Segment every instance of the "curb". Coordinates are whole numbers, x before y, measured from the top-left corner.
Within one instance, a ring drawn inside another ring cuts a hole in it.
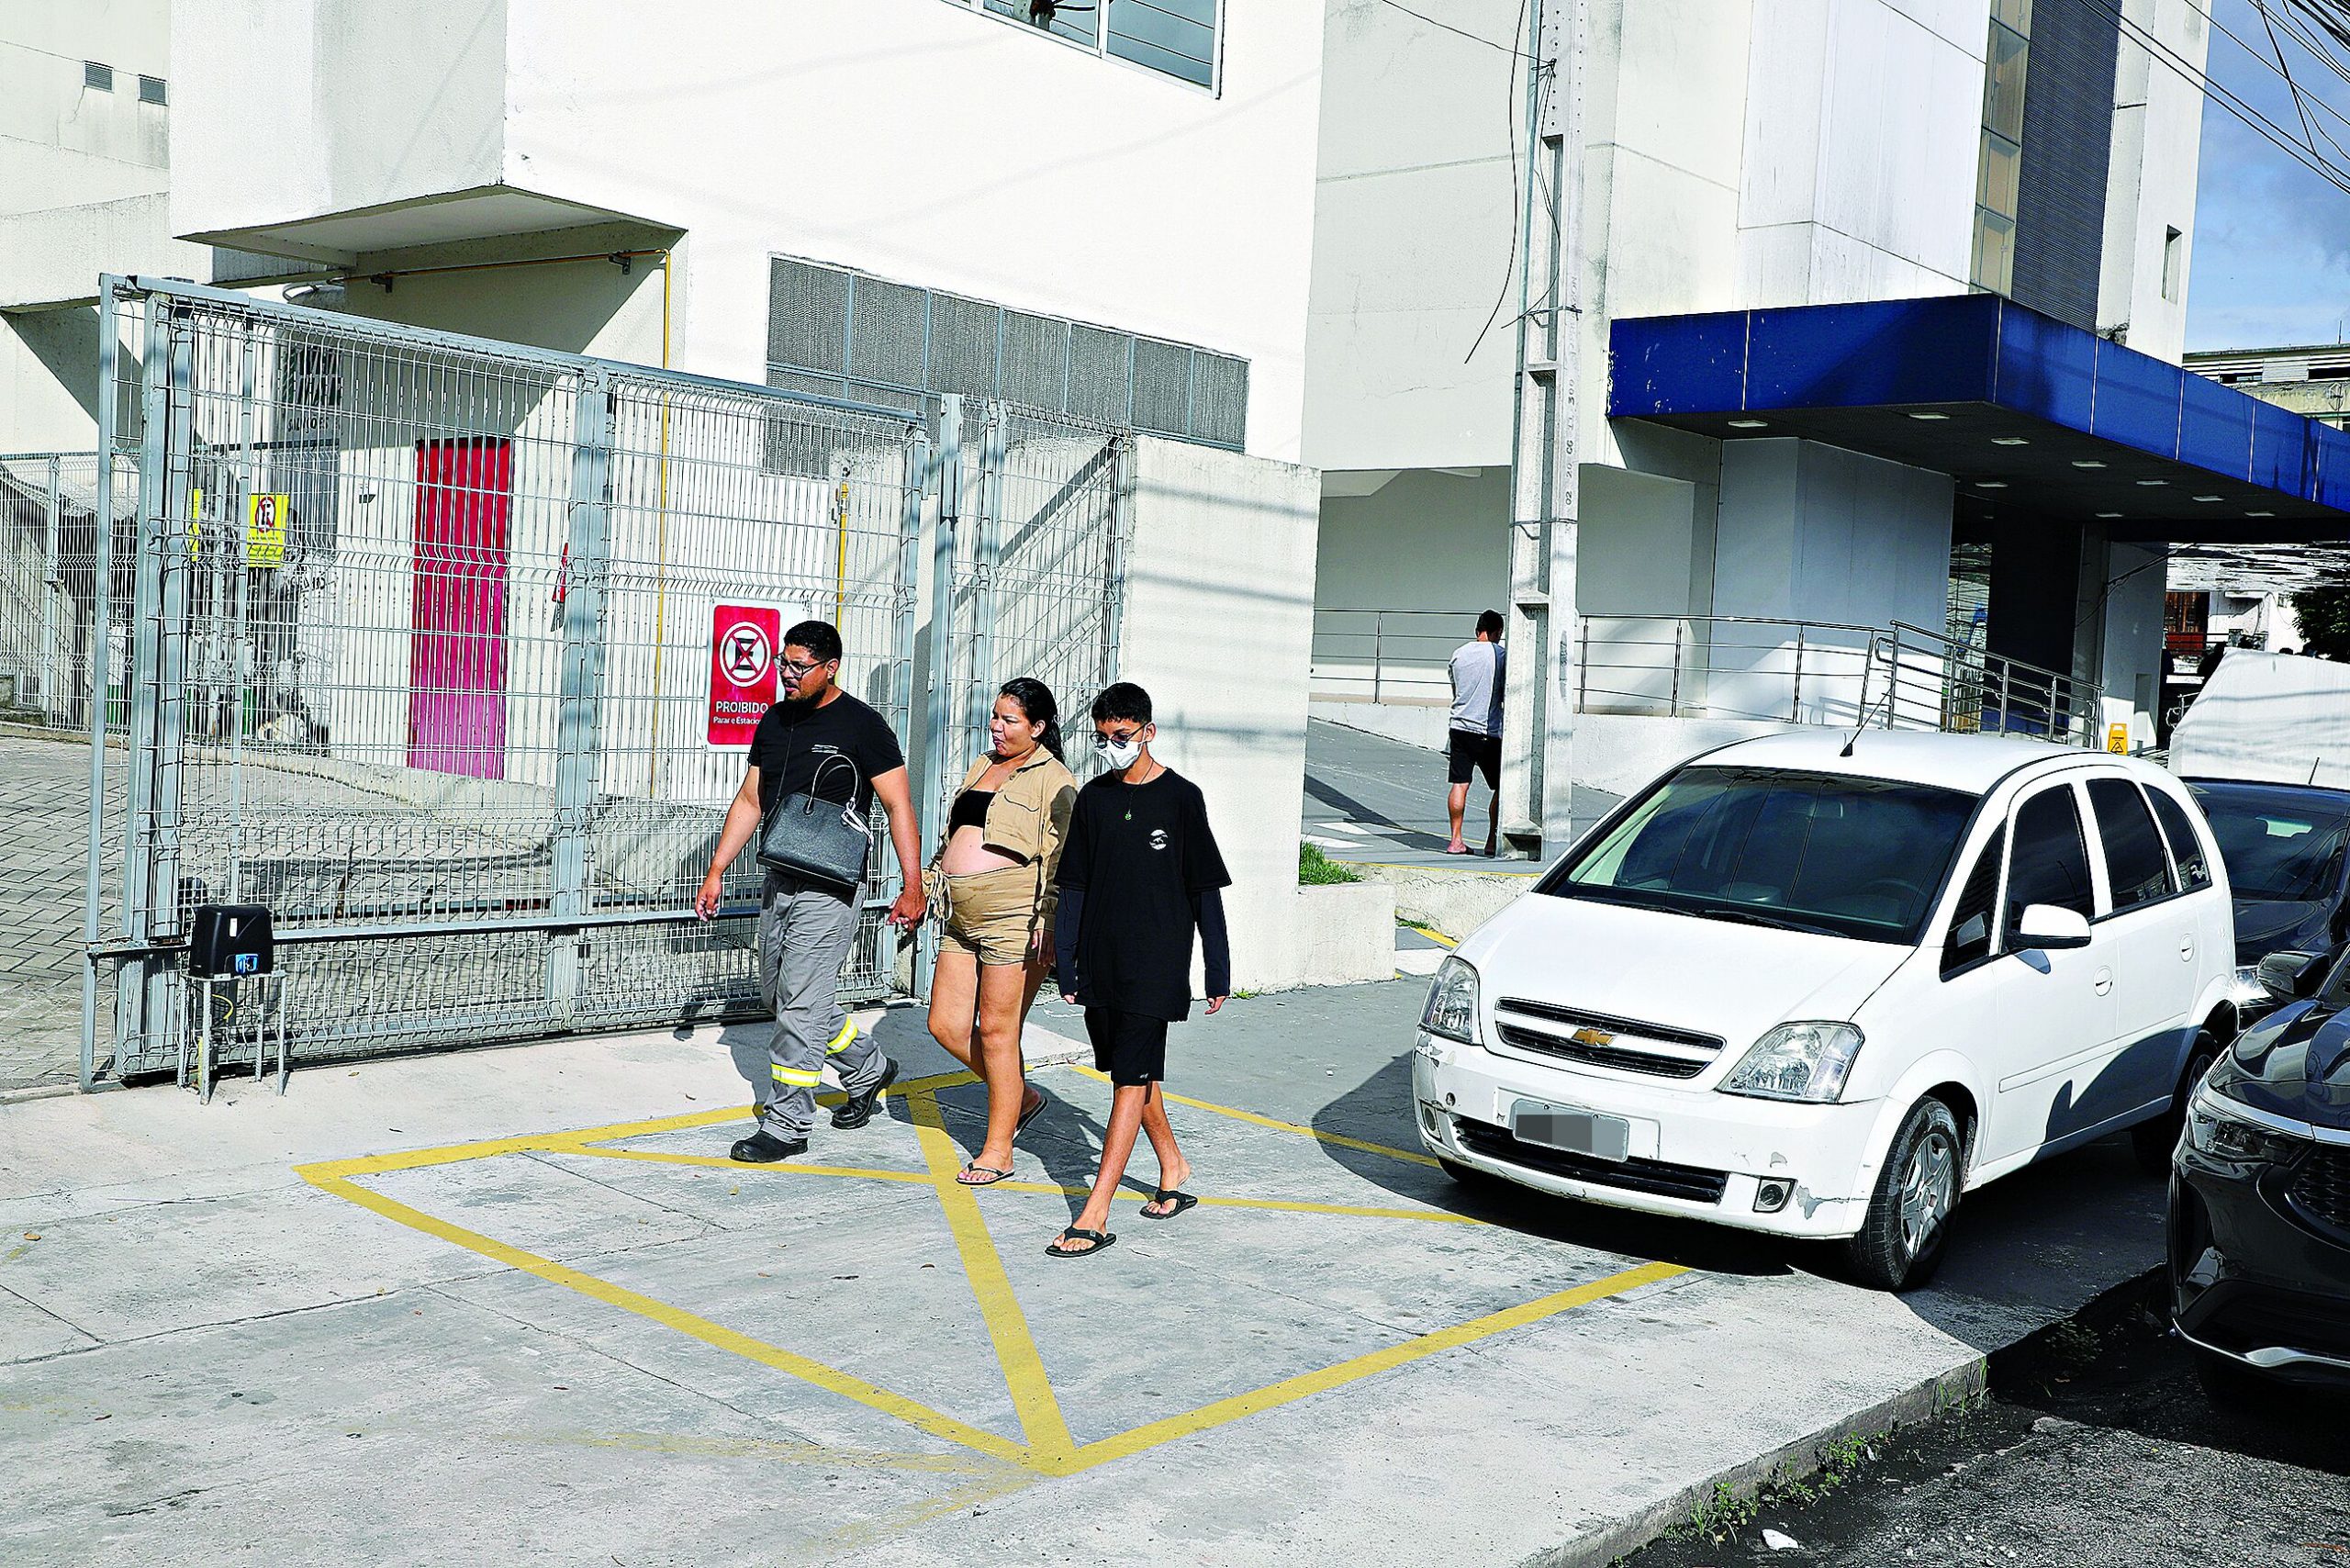
[[[1819,1473],[1821,1450],[1848,1438],[1874,1436],[1900,1427],[1922,1425],[1985,1396],[2009,1363],[2030,1358],[2054,1331],[2083,1320],[2109,1318],[2143,1293],[2161,1271],[2159,1264],[2105,1289],[2077,1307],[2010,1341],[1774,1450],[1732,1467],[1606,1526],[1590,1537],[1521,1560],[1518,1568],[1606,1568],[1662,1539],[1726,1486],[1734,1501],[1750,1501],[1770,1484],[1799,1481]]]

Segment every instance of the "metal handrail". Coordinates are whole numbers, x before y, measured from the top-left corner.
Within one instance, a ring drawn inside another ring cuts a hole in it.
[[[1451,650],[1472,638],[1479,609],[1433,609],[1403,606],[1362,607],[1316,605],[1315,609],[1309,679],[1311,695],[1317,700],[1434,706],[1449,702],[1449,659]],[[1325,625],[1325,618],[1369,618],[1369,625]],[[1411,630],[1414,621],[1443,621],[1443,630]]]
[[[1887,627],[1758,616],[1583,616],[1578,648],[1577,708],[1587,712],[2020,734],[2072,744],[2097,744],[2103,691],[2092,684],[1897,621]]]

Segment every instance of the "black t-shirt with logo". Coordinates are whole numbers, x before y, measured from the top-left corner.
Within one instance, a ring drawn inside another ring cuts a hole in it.
[[[846,804],[855,787],[859,811],[870,812],[873,778],[904,767],[904,758],[895,734],[878,712],[847,692],[843,691],[823,705],[787,700],[771,705],[755,729],[747,761],[760,772],[760,806],[764,817],[784,794],[813,794],[823,800]]]
[[[1113,774],[1096,778],[1080,790],[1057,875],[1060,889],[1084,892],[1076,962],[1080,1002],[1177,1021],[1187,1017],[1191,1000],[1190,971],[1195,931],[1192,895],[1232,883],[1208,821],[1203,796],[1195,785],[1169,769],[1146,783],[1131,786]]]

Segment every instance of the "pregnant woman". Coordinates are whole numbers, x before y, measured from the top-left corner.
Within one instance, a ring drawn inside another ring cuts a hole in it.
[[[1021,1045],[1023,1025],[1041,982],[1052,971],[1056,869],[1076,794],[1076,781],[1062,761],[1057,705],[1049,689],[1034,678],[1017,678],[1002,686],[989,723],[992,749],[972,767],[951,807],[946,835],[934,863],[934,894],[943,906],[942,935],[928,1017],[932,1037],[986,1082],[989,1110],[985,1142],[957,1179],[966,1185],[985,1186],[1011,1177],[1013,1138],[1044,1109],[1045,1096],[1025,1083]]]

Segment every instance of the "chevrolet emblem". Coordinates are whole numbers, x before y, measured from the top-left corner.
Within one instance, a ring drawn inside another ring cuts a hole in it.
[[[1596,1047],[1610,1045],[1616,1036],[1611,1034],[1593,1027],[1584,1027],[1577,1030],[1571,1037],[1574,1043],[1588,1047]]]

